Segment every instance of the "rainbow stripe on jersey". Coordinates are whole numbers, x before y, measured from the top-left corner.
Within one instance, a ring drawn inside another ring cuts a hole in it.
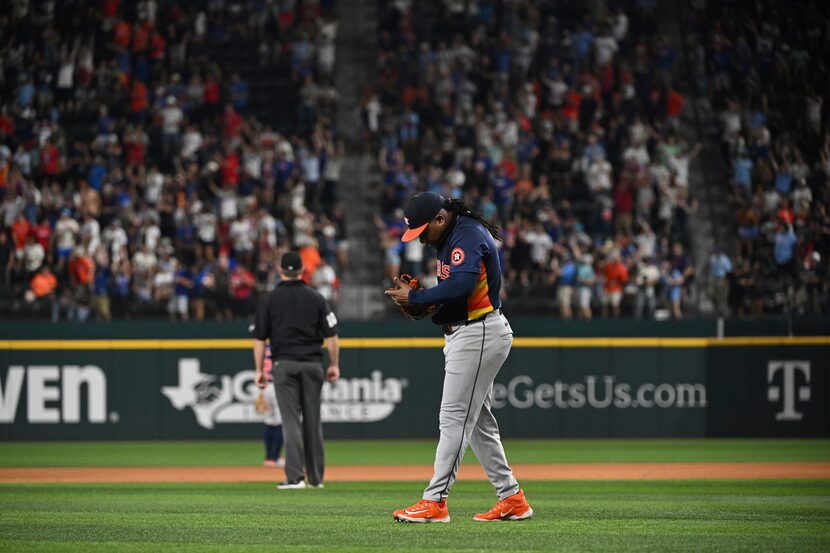
[[[480,265],[481,270],[475,286],[467,301],[467,320],[472,320],[477,319],[495,310],[490,301],[489,294],[489,290],[487,272],[483,262]]]

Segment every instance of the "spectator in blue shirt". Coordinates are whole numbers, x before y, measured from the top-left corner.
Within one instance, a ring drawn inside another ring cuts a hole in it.
[[[509,215],[511,211],[513,200],[513,194],[515,186],[515,181],[507,175],[503,166],[499,166],[497,170],[497,174],[493,181],[493,187],[495,194],[495,201],[502,219],[506,219]]]
[[[248,83],[240,78],[239,74],[233,74],[230,89],[231,102],[237,112],[243,113],[248,106],[249,88]]]
[[[784,161],[780,163],[774,163],[774,167],[776,168],[775,185],[776,190],[783,196],[788,196],[792,189],[792,175],[788,161]]]
[[[580,30],[575,33],[573,37],[573,45],[575,66],[579,71],[589,54],[591,45],[593,41],[593,36],[591,32],[583,26]]]
[[[556,284],[557,286],[557,297],[561,316],[564,320],[572,318],[572,303],[574,290],[577,280],[577,269],[573,257],[569,255],[560,266],[558,258],[554,257],[553,271],[557,278]]]
[[[93,285],[94,291],[94,296],[95,310],[99,319],[106,320],[111,320],[111,314],[109,290],[109,282],[111,274],[110,268],[108,264],[103,264],[96,268]]]
[[[31,79],[27,73],[22,76],[22,81],[17,93],[18,106],[22,109],[24,109],[31,106],[35,93],[35,88],[31,81]]]
[[[592,319],[591,304],[594,286],[596,282],[596,276],[593,265],[593,257],[589,254],[585,254],[580,258],[576,273],[576,279],[578,290],[578,303],[580,316],[584,319]]]
[[[745,152],[741,152],[735,161],[735,166],[733,180],[736,185],[739,186],[741,191],[744,196],[749,196],[751,193],[751,176],[753,168],[753,161]]]
[[[168,308],[171,318],[175,320],[176,316],[180,316],[182,320],[187,321],[189,318],[189,300],[190,292],[194,285],[189,269],[185,265],[181,265],[176,271],[175,276],[175,283],[174,294],[169,303]]]
[[[779,271],[779,275],[788,277],[792,275],[795,267],[794,260],[795,246],[797,242],[797,238],[792,226],[789,224],[779,223],[775,238],[774,256]]]
[[[100,192],[102,187],[103,182],[107,175],[107,170],[105,165],[100,156],[96,156],[94,162],[89,171],[87,178],[89,185],[96,191]]]
[[[205,312],[205,300],[208,289],[212,289],[214,285],[215,279],[213,274],[211,265],[208,263],[203,263],[197,273],[193,281],[193,287],[190,291],[195,320],[200,321],[204,320]]]
[[[729,289],[728,276],[733,270],[732,263],[728,256],[724,253],[716,246],[709,259],[709,284],[710,296],[713,302],[715,312],[720,316],[726,316],[728,307],[728,293]]]
[[[667,263],[664,270],[664,284],[673,317],[678,321],[682,316],[682,290],[684,282],[684,277],[682,272],[678,268],[673,268]]]

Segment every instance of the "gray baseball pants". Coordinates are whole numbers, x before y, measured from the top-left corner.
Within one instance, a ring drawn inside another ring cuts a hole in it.
[[[497,422],[491,411],[491,406],[494,380],[510,351],[513,339],[512,329],[507,320],[500,312],[493,312],[482,321],[459,327],[451,334],[445,337],[445,376],[439,421],[440,437],[436,453],[433,478],[423,494],[423,499],[441,501],[447,497],[466,449],[470,445],[496,490],[499,498],[504,499],[518,492],[519,486],[508,464],[501,441]]]
[[[303,362],[279,359],[274,362],[272,373],[279,407],[283,422],[283,430],[285,450],[285,472],[287,481],[294,483],[305,479],[306,473],[310,484],[315,485],[322,483],[324,474],[324,456],[321,414],[321,393],[325,372],[320,362]]]

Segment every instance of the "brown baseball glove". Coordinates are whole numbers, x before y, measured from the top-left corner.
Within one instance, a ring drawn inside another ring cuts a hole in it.
[[[270,409],[263,392],[259,392],[256,398],[255,405],[256,412],[263,415],[269,414]]]
[[[407,274],[401,274],[395,281],[395,287],[387,289],[386,294],[391,297],[393,301],[399,308],[404,315],[413,320],[419,320],[435,311],[438,305],[432,304],[418,304],[402,303],[398,298],[407,297],[411,289],[421,290],[422,289],[417,278]]]

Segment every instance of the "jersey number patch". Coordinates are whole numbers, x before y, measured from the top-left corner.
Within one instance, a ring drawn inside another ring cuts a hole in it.
[[[465,254],[463,250],[459,246],[458,248],[453,249],[450,255],[450,261],[453,266],[459,265],[463,262],[465,258]]]
[[[335,327],[337,323],[337,319],[334,313],[332,312],[327,315],[326,320],[327,323],[330,329]]]

